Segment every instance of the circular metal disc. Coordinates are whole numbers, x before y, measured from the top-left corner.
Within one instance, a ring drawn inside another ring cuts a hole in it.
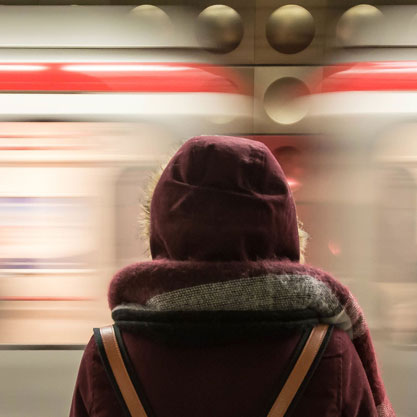
[[[199,15],[197,19],[196,34],[199,44],[205,49],[211,52],[218,53],[227,53],[233,51],[240,43],[243,37],[244,30],[242,20],[239,14],[231,7],[223,5],[213,5],[203,10]]]
[[[133,18],[143,34],[149,37],[154,37],[159,38],[165,35],[165,36],[171,33],[172,29],[173,29],[171,20],[167,13],[159,7],[145,4],[135,8],[130,11],[130,16]]]
[[[277,80],[270,85],[264,95],[264,108],[269,117],[280,124],[292,124],[297,122],[305,116],[308,110],[307,103],[305,100],[299,100],[297,99],[310,93],[307,87],[301,80],[291,77],[285,77]]]
[[[346,11],[341,17],[336,28],[336,34],[337,38],[344,46],[367,45],[378,43],[378,37],[383,19],[383,14],[377,7],[366,4],[362,4],[353,7]]]
[[[315,25],[313,16],[303,7],[296,5],[286,5],[275,10],[269,17],[266,26],[266,36],[268,41],[273,48],[282,53],[293,54],[300,52],[309,46],[315,35]]]

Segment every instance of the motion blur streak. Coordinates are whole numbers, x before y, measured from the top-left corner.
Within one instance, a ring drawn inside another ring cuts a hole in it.
[[[165,65],[149,64],[147,65],[143,64],[139,65],[135,64],[130,65],[122,64],[124,65],[119,64],[107,65],[109,64],[95,65],[67,65],[61,66],[61,69],[65,71],[84,72],[112,72],[116,71],[119,72],[126,71],[130,72],[137,71],[144,71],[148,72],[161,71],[189,71],[193,68],[179,65],[170,65],[172,66]]]
[[[48,67],[45,65],[40,65],[20,64],[0,64],[0,71],[12,72],[17,71],[26,71],[30,72],[35,71],[42,71],[47,69]]]
[[[354,91],[413,91],[417,89],[417,62],[413,61],[406,61],[402,62],[364,62],[330,66],[323,69],[323,80],[316,86],[312,86],[312,93],[319,93],[343,92]]]
[[[30,64],[0,64],[0,91],[9,92],[40,91],[91,92],[172,92],[205,92],[239,94],[249,94],[243,81],[233,71],[214,65],[166,63],[141,63],[140,65],[132,63],[116,64],[102,63],[80,64],[40,63],[36,65]]]
[[[416,417],[415,384],[417,377],[417,163],[417,5],[385,6],[326,0],[302,1],[297,5],[261,0],[250,2],[242,0],[207,7],[207,1],[181,2],[189,6],[116,5],[117,1],[90,1],[74,6],[64,0],[28,1],[33,6],[13,6],[12,0],[4,0],[0,15],[0,345],[0,415],[10,417],[66,416],[81,352],[56,350],[78,348],[90,338],[92,328],[111,323],[106,300],[107,283],[118,268],[149,257],[139,217],[141,203],[146,199],[149,178],[184,140],[198,134],[227,134],[247,137],[264,142],[281,163],[295,197],[299,217],[310,236],[306,261],[331,272],[350,288],[364,308],[375,342],[389,394],[399,417]],[[9,351],[5,349],[39,349],[45,347],[54,352]]]

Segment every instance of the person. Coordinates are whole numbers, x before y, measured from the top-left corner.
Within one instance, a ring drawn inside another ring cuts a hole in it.
[[[199,136],[186,141],[169,162],[157,182],[149,206],[149,237],[152,260],[131,265],[117,273],[110,284],[108,297],[113,319],[135,382],[135,387],[148,417],[255,417],[267,416],[291,369],[295,357],[305,342],[307,332],[317,321],[330,325],[321,355],[303,388],[296,395],[285,416],[350,417],[395,417],[378,370],[369,332],[361,310],[349,290],[324,271],[299,263],[306,235],[300,230],[292,195],[280,165],[264,144],[247,139],[222,136]],[[97,338],[92,337],[85,350],[77,377],[70,417],[111,417],[124,415],[123,401],[106,373],[105,361],[100,354]]]

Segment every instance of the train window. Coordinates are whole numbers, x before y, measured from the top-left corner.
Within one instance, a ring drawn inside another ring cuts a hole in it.
[[[140,261],[149,257],[149,252],[145,229],[142,205],[146,197],[147,190],[151,175],[157,168],[141,168],[134,167],[123,170],[116,182],[116,199],[115,204],[116,224],[116,262],[118,267],[122,267],[134,262]]]
[[[7,272],[15,271],[40,272],[62,271],[67,272],[91,268],[91,255],[94,249],[90,231],[91,215],[88,199],[73,197],[22,197],[0,197],[0,271]]]
[[[385,167],[379,171],[377,191],[377,222],[376,226],[378,263],[379,267],[378,281],[413,281],[415,276],[414,270],[417,264],[416,202],[416,194],[417,186],[416,181],[407,169],[399,167]],[[398,276],[392,272],[401,265],[402,274]]]
[[[417,344],[417,286],[415,277],[417,266],[417,240],[416,197],[417,183],[410,169],[393,164],[389,164],[380,170],[378,178],[378,193],[376,203],[377,212],[376,221],[376,232],[377,271],[376,278],[380,295],[380,309],[379,314],[388,338],[394,343],[404,346]]]

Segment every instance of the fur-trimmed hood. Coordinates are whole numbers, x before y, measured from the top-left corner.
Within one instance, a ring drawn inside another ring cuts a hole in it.
[[[203,136],[191,139],[182,146],[170,161],[161,175],[153,194],[150,210],[150,246],[152,257],[158,259],[223,261],[242,261],[268,259],[287,259],[298,262],[300,255],[296,210],[290,189],[280,166],[268,148],[260,142],[240,138],[217,136]]]

